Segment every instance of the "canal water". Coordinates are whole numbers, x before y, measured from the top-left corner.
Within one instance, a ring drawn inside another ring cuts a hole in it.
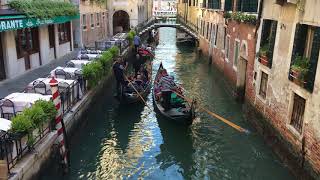
[[[113,96],[113,87],[108,87],[102,95],[97,98],[91,108],[83,118],[86,122],[85,126],[79,130],[71,140],[71,166],[69,175],[63,176],[58,171],[57,164],[53,164],[41,174],[40,179],[49,180],[64,179],[68,180],[83,179],[155,179],[159,180],[166,179],[238,179],[277,180],[294,179],[285,167],[264,143],[262,138],[253,130],[243,116],[241,105],[235,102],[225,80],[220,72],[208,64],[208,60],[196,56],[196,48],[185,46],[177,46],[175,42],[176,29],[170,28],[160,28],[160,42],[156,50],[156,56],[154,62],[154,74],[161,62],[176,79],[186,90],[189,98],[196,98],[200,104],[251,131],[249,135],[240,133],[228,126],[204,113],[198,113],[198,117],[191,127],[184,127],[160,118],[154,112],[144,105],[120,106]],[[151,93],[147,100],[148,105],[153,109]]]

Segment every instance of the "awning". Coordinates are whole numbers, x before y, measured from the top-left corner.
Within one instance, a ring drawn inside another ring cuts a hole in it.
[[[27,28],[50,24],[57,24],[64,23],[70,21],[74,19],[78,19],[80,17],[79,15],[73,16],[60,16],[48,19],[28,18],[24,15],[7,15],[3,16],[0,16],[0,32],[12,30]]]

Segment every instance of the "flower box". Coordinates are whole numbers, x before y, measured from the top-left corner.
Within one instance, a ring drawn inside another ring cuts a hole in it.
[[[267,56],[265,55],[260,55],[259,58],[260,61],[259,62],[265,66],[269,67],[269,60]]]
[[[298,85],[298,86],[305,87],[305,86],[307,83],[304,78],[302,80],[301,76],[301,72],[293,69],[291,69],[290,75],[292,78],[292,82]]]

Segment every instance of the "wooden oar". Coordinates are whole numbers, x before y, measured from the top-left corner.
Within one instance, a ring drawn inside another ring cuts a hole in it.
[[[249,130],[245,129],[222,117],[217,114],[212,112],[206,108],[202,106],[199,105],[199,108],[213,117],[214,117],[232,127],[240,132],[243,132],[248,134],[249,132]],[[184,96],[175,91],[174,91],[178,96],[184,99],[190,103],[192,103],[192,100],[187,98]]]
[[[147,103],[142,96],[137,90],[132,83],[127,77],[124,73],[123,75],[125,78],[133,88],[138,95],[147,107],[151,110],[152,110],[148,105]]]

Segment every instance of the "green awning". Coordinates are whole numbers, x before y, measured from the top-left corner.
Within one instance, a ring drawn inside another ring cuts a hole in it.
[[[22,15],[15,15],[13,16],[0,16],[0,32],[12,30],[27,28],[50,24],[57,24],[64,23],[70,21],[74,19],[78,19],[80,17],[79,15],[73,16],[60,16],[48,19],[28,18],[26,16]]]

